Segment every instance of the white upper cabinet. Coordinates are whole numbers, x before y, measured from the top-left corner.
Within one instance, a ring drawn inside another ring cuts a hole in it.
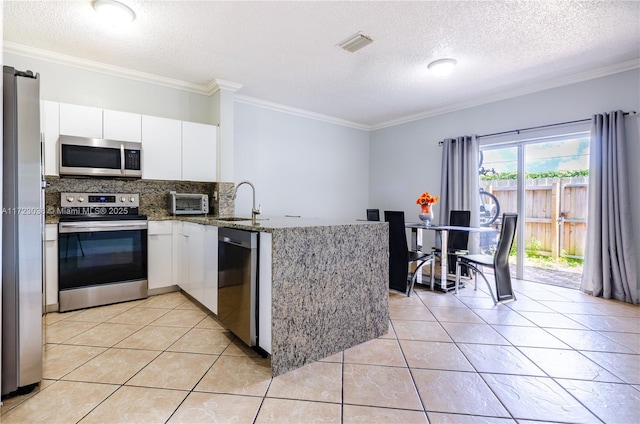
[[[103,110],[103,138],[121,141],[141,142],[141,115],[139,114],[108,110]]]
[[[110,110],[71,104],[42,101],[43,111],[42,126],[45,137],[45,175],[58,175],[58,139],[60,135],[66,135],[91,138],[101,138],[121,141],[142,142],[142,170],[144,179],[207,182],[217,182],[217,156],[218,130],[217,126]]]
[[[142,116],[142,166],[144,179],[175,180],[181,180],[181,121],[171,119],[147,116]]]
[[[92,138],[103,138],[103,110],[99,108],[84,106],[62,103],[60,103],[60,125],[59,129],[61,135],[67,135]]]
[[[182,122],[182,180],[193,181],[212,182],[217,180],[217,126],[188,122]]]
[[[98,108],[64,103],[60,103],[59,108],[59,126],[60,134],[65,135],[93,138],[102,138],[123,141],[141,142],[141,115],[132,113],[109,110],[105,110]]]
[[[58,152],[59,124],[59,103],[48,101],[41,101],[41,130],[44,135],[44,171],[45,175],[56,176],[59,174],[58,169]]]

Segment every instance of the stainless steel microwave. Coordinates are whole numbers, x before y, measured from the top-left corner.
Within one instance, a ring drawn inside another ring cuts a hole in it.
[[[186,215],[209,214],[209,202],[208,195],[204,194],[198,194],[176,193],[174,190],[169,192],[168,200],[169,212],[174,215]]]
[[[142,146],[141,142],[130,142],[60,135],[59,140],[59,175],[129,177],[142,178],[141,162]]]

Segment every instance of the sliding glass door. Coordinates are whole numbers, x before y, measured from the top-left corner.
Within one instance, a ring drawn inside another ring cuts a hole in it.
[[[521,279],[578,288],[580,283],[586,235],[588,182],[589,142],[588,134],[576,134],[564,136],[481,147],[483,160],[480,178],[481,188],[493,194],[497,200],[501,212],[518,212],[519,224],[515,244],[510,261],[514,276]]]

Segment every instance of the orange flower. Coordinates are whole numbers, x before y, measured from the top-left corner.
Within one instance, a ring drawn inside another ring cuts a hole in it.
[[[435,204],[439,200],[439,196],[435,196],[435,197],[431,196],[429,192],[427,191],[423,193],[422,193],[420,197],[416,200],[416,204],[421,205],[430,205]]]

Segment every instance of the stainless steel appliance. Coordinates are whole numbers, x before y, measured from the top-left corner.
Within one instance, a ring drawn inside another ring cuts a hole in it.
[[[168,204],[170,213],[176,215],[186,215],[209,214],[209,200],[207,194],[197,194],[177,193],[174,191],[170,191],[168,198]]]
[[[90,176],[99,176],[128,177],[141,178],[142,174],[141,165],[141,143],[89,138],[61,135],[59,139],[59,175]]]
[[[139,195],[124,193],[61,193],[61,215],[58,230],[59,309],[61,312],[137,299],[146,298],[148,293],[147,270],[147,216],[138,215]]]
[[[44,228],[43,199],[44,195],[41,156],[39,75],[31,72],[20,72],[11,67],[3,66],[3,144],[2,249],[2,350],[1,391],[3,395],[18,391],[26,391],[34,387],[42,378],[42,315],[43,309],[42,236]]]
[[[257,282],[257,255],[258,233],[249,231],[220,227],[218,233],[218,317],[224,326],[249,346],[256,346],[257,323],[255,319],[258,315],[256,310]]]

